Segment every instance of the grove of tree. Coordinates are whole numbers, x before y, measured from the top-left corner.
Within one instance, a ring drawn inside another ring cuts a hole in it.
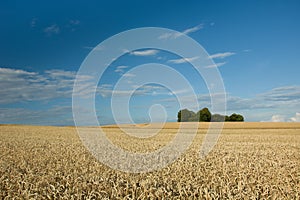
[[[228,116],[223,115],[219,114],[211,114],[211,113],[208,108],[203,108],[196,113],[187,109],[183,109],[178,112],[177,117],[177,121],[180,122],[224,122],[222,121],[242,122],[244,121],[244,117],[242,115],[234,113],[232,115]]]

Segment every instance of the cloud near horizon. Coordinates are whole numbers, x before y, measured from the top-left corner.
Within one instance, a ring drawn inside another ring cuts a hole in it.
[[[76,75],[76,71],[54,70],[47,70],[43,72],[33,72],[24,70],[8,68],[0,68],[0,83],[2,87],[0,91],[1,119],[0,123],[6,122],[12,118],[8,110],[21,112],[23,108],[25,113],[39,116],[39,112],[29,111],[21,106],[28,102],[36,102],[42,104],[51,101],[56,101],[59,99],[66,99],[70,102],[72,95],[74,82]],[[227,108],[228,112],[238,112],[247,113],[252,116],[251,120],[258,119],[255,121],[281,121],[300,122],[300,86],[292,86],[278,87],[255,96],[251,98],[243,98],[227,94]],[[96,90],[97,94],[104,98],[108,98],[113,94],[119,96],[129,96],[133,91],[128,90],[117,91],[113,89],[113,85],[109,84],[105,84],[99,85],[96,89],[89,86],[87,81],[92,77],[78,77],[83,83],[81,89],[78,93],[84,96],[91,94]],[[169,107],[173,107],[177,100],[171,96],[174,94],[185,95],[185,91],[173,91],[173,93],[160,86],[154,85],[145,85],[134,92],[134,95],[140,96],[145,95],[155,96],[164,95],[159,101],[167,102]],[[198,96],[199,105],[210,107],[210,94],[202,94]],[[15,103],[20,103],[21,108],[9,108]],[[119,66],[115,68],[121,70],[127,68],[127,66]],[[58,103],[57,106],[71,106],[71,104],[65,105]],[[188,104],[189,97],[183,98]],[[262,113],[254,116],[253,112]],[[37,119],[33,116],[28,116],[28,118]],[[15,116],[15,119],[22,119]],[[12,122],[17,123],[13,119]],[[168,96],[171,98],[166,98]]]
[[[290,120],[294,122],[300,122],[300,113],[297,112],[294,117],[291,117]]]
[[[299,113],[300,103],[300,93],[296,91],[300,91],[300,86],[287,86],[285,87],[278,87],[264,93],[258,94],[251,98],[244,98],[231,95],[227,93],[227,112],[240,112],[249,114],[251,121],[276,121],[282,120],[287,121],[299,121],[299,114],[295,115],[295,111]],[[198,97],[199,104],[202,107],[211,107],[211,94],[199,94]],[[175,102],[177,98],[171,97],[159,101],[169,102],[171,106]],[[182,97],[187,105],[190,100],[190,96]],[[254,114],[254,115],[250,113],[262,113],[262,115]],[[190,109],[195,108],[191,105]],[[279,112],[285,114],[276,114]],[[248,115],[244,114],[246,118],[246,120]],[[273,115],[274,119],[270,119]],[[288,117],[281,117],[283,116],[290,116]],[[258,118],[255,120],[254,117]]]
[[[290,117],[288,117],[285,115],[277,114],[272,116],[270,120],[266,121],[269,122],[267,121],[272,122],[300,122],[300,113],[296,112],[294,116]]]
[[[73,86],[76,75],[76,71],[52,70],[47,70],[42,73],[32,72],[17,69],[5,68],[0,68],[0,84],[2,88],[0,91],[0,96],[2,97],[0,100],[0,104],[8,104],[21,102],[44,101],[59,98],[71,98],[73,90]],[[77,77],[79,81],[82,81],[82,86],[86,88],[85,84],[90,77],[86,76],[80,76],[82,77]]]

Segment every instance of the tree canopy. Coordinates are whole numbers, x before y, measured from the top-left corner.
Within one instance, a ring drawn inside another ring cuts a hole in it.
[[[212,116],[208,108],[204,108],[197,112],[198,115],[200,120],[198,121],[207,122],[211,121],[211,116]]]
[[[227,121],[238,122],[242,122],[244,121],[244,117],[242,115],[234,113],[232,115],[228,116],[223,115],[219,114],[211,114],[211,113],[208,108],[203,108],[196,113],[187,109],[183,109],[178,112],[177,117],[177,121],[180,122],[220,122]]]

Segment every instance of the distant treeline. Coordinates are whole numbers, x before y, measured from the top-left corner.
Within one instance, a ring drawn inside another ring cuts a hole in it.
[[[211,113],[208,108],[203,108],[196,113],[187,109],[180,110],[178,113],[177,117],[177,121],[180,122],[221,122],[225,121],[240,122],[244,121],[244,117],[242,115],[234,113],[232,115],[228,116],[223,115],[219,114],[211,114]]]

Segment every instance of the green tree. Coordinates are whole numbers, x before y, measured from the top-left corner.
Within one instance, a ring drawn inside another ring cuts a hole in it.
[[[243,122],[244,121],[244,117],[243,116],[239,114],[234,113],[229,117],[229,121],[237,122],[240,121],[238,122]]]
[[[181,122],[181,112],[183,111],[180,110],[177,115],[177,122]]]
[[[211,117],[211,121],[214,122],[224,122],[225,120],[225,116],[218,114],[213,114]]]
[[[191,111],[191,117],[189,119],[190,122],[199,122],[199,114],[197,113],[193,113],[195,112]]]
[[[196,114],[194,112],[187,109],[182,109],[184,110],[180,110],[177,115],[177,121],[180,122],[185,122],[189,121],[194,118]]]
[[[226,115],[225,118],[225,122],[228,121],[230,121],[230,117]]]
[[[211,114],[208,108],[205,108],[201,109],[201,110],[197,112],[197,116],[199,116],[199,121],[204,122],[210,122],[211,120]]]
[[[187,109],[180,110],[177,115],[177,121],[180,122],[199,122],[197,121],[204,122],[220,122],[227,121],[240,122],[244,121],[244,117],[242,115],[234,113],[232,115],[228,116],[226,114],[226,116],[219,114],[211,114],[208,108],[203,108],[196,113]]]

